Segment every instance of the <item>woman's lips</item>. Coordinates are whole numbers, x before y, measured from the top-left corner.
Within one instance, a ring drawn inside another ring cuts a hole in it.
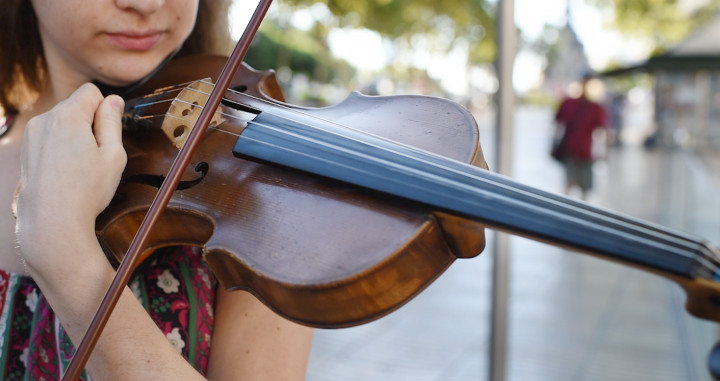
[[[144,51],[149,50],[155,46],[162,36],[162,32],[158,31],[152,31],[150,32],[123,32],[109,33],[107,34],[111,41],[122,48],[133,51]]]

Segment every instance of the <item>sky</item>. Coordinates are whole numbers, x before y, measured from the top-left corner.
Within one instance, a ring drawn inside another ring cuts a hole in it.
[[[616,63],[628,65],[641,62],[648,58],[651,47],[642,41],[629,39],[612,30],[609,25],[612,21],[612,13],[603,13],[599,10],[586,4],[583,0],[570,0],[570,24],[583,44],[586,55],[593,70],[602,71],[612,63]],[[534,37],[541,35],[545,23],[560,27],[564,26],[568,17],[567,12],[568,0],[515,0],[515,23],[527,36]],[[524,86],[539,80],[537,70],[540,58],[519,51],[515,65],[515,87],[522,91]],[[527,72],[526,78],[522,78],[520,73]]]
[[[626,63],[639,62],[647,58],[648,49],[641,44],[625,39],[605,26],[611,21],[597,10],[584,4],[584,0],[569,0],[571,4],[571,23],[583,44],[592,68],[600,71],[611,61]],[[329,45],[335,55],[345,59],[360,69],[369,71],[380,69],[386,63],[385,56],[386,49],[381,38],[374,32],[366,30],[338,30],[329,36]],[[525,36],[536,37],[540,35],[545,24],[563,26],[566,21],[566,11],[568,0],[515,0],[515,22]],[[479,80],[481,89],[488,80],[485,74],[465,70],[465,55],[459,50],[442,57],[433,57],[417,53],[416,61],[427,68],[431,76],[437,76],[448,90],[455,93],[467,91],[468,83]],[[527,52],[520,51],[517,55],[513,79],[514,86],[519,92],[523,92],[536,85],[541,80],[542,68],[542,58]],[[235,33],[240,34],[258,0],[235,0],[235,10],[233,14]],[[294,22],[299,28],[308,23],[311,18],[310,12],[296,15]],[[313,12],[323,12],[318,8]]]
[[[645,52],[632,44],[628,46],[628,40],[623,38],[607,26],[611,22],[610,15],[603,14],[598,10],[585,4],[583,0],[571,0],[571,6],[570,23],[583,43],[591,64],[596,70],[600,70],[612,60],[639,60],[645,58]],[[533,37],[540,35],[545,23],[560,27],[564,25],[566,21],[567,0],[515,0],[515,20],[517,25],[527,35]]]

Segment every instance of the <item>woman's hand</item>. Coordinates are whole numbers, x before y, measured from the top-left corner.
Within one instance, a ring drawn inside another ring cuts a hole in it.
[[[94,227],[96,217],[109,203],[117,187],[126,162],[121,136],[122,99],[116,96],[103,97],[95,86],[87,84],[82,86],[67,99],[48,112],[32,119],[27,125],[24,139],[20,190],[18,196],[16,229],[19,245],[29,271],[53,309],[74,344],[79,344],[116,272],[105,257],[96,237]],[[127,286],[123,292],[91,356],[86,368],[93,379],[201,379],[201,377],[177,351],[158,328]]]
[[[42,274],[45,269],[53,271],[53,264],[67,266],[76,261],[84,261],[83,253],[77,253],[77,258],[53,258],[50,254],[57,250],[57,246],[69,241],[94,239],[94,225],[96,217],[109,203],[118,185],[120,177],[126,163],[126,156],[121,139],[121,115],[124,102],[119,96],[104,97],[94,85],[85,84],[64,101],[59,103],[51,110],[30,120],[26,127],[23,147],[21,181],[18,197],[18,217],[16,227],[18,242],[29,270],[35,270]]]

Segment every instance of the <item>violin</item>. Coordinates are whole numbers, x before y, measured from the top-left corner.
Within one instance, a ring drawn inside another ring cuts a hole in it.
[[[687,310],[697,317],[720,321],[717,251],[698,238],[527,186],[488,171],[482,156],[476,122],[463,107],[444,99],[416,96],[368,97],[355,93],[340,104],[326,108],[300,108],[286,104],[272,72],[257,72],[244,65],[235,77],[206,135],[153,234],[147,253],[159,247],[184,244],[202,246],[206,260],[224,288],[249,290],[284,318],[315,327],[344,327],[364,323],[389,313],[417,294],[458,258],[474,257],[484,249],[484,227],[490,227],[641,268],[679,283],[688,293]],[[225,62],[223,57],[190,57],[176,60],[166,71],[172,75],[154,78],[148,85],[159,90],[141,98],[128,100],[126,115],[131,133],[123,134],[129,161],[115,199],[97,221],[97,233],[104,247],[116,258],[121,258],[156,192],[157,186],[174,158],[213,82],[196,81],[179,89],[168,84],[182,82],[182,68],[192,67],[195,60]],[[157,107],[168,107],[161,116]],[[212,79],[218,68],[207,73]]]
[[[177,245],[201,246],[206,260],[223,288],[249,290],[278,314],[299,323],[317,327],[345,327],[372,321],[400,307],[436,279],[455,259],[477,256],[485,246],[485,226],[627,264],[665,277],[680,284],[688,293],[687,310],[698,317],[720,322],[720,287],[718,282],[719,253],[702,239],[527,186],[488,171],[481,150],[474,117],[463,107],[443,99],[419,96],[368,97],[355,93],[334,107],[304,108],[287,104],[272,72],[258,72],[242,64],[228,82],[218,109],[203,111],[206,100],[214,98],[215,82],[226,61],[225,57],[203,56],[176,59],[126,99],[123,140],[129,161],[114,199],[97,220],[96,233],[107,254],[118,262],[133,244],[146,214],[152,214],[158,188],[174,173],[177,153],[199,133],[191,127],[203,118],[209,125],[181,174],[164,214],[157,219],[143,249],[145,259],[158,247]]]

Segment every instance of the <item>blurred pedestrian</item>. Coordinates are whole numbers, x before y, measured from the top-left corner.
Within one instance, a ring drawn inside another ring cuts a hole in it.
[[[569,195],[574,187],[579,187],[581,194],[581,198],[586,201],[588,193],[593,188],[593,178],[592,167],[595,157],[593,157],[593,141],[596,131],[606,132],[607,126],[606,111],[600,104],[588,98],[587,91],[587,86],[592,77],[584,76],[581,82],[581,89],[579,97],[566,97],[561,103],[556,113],[558,143],[553,150],[553,156],[559,159],[566,170],[566,184],[565,193]]]

